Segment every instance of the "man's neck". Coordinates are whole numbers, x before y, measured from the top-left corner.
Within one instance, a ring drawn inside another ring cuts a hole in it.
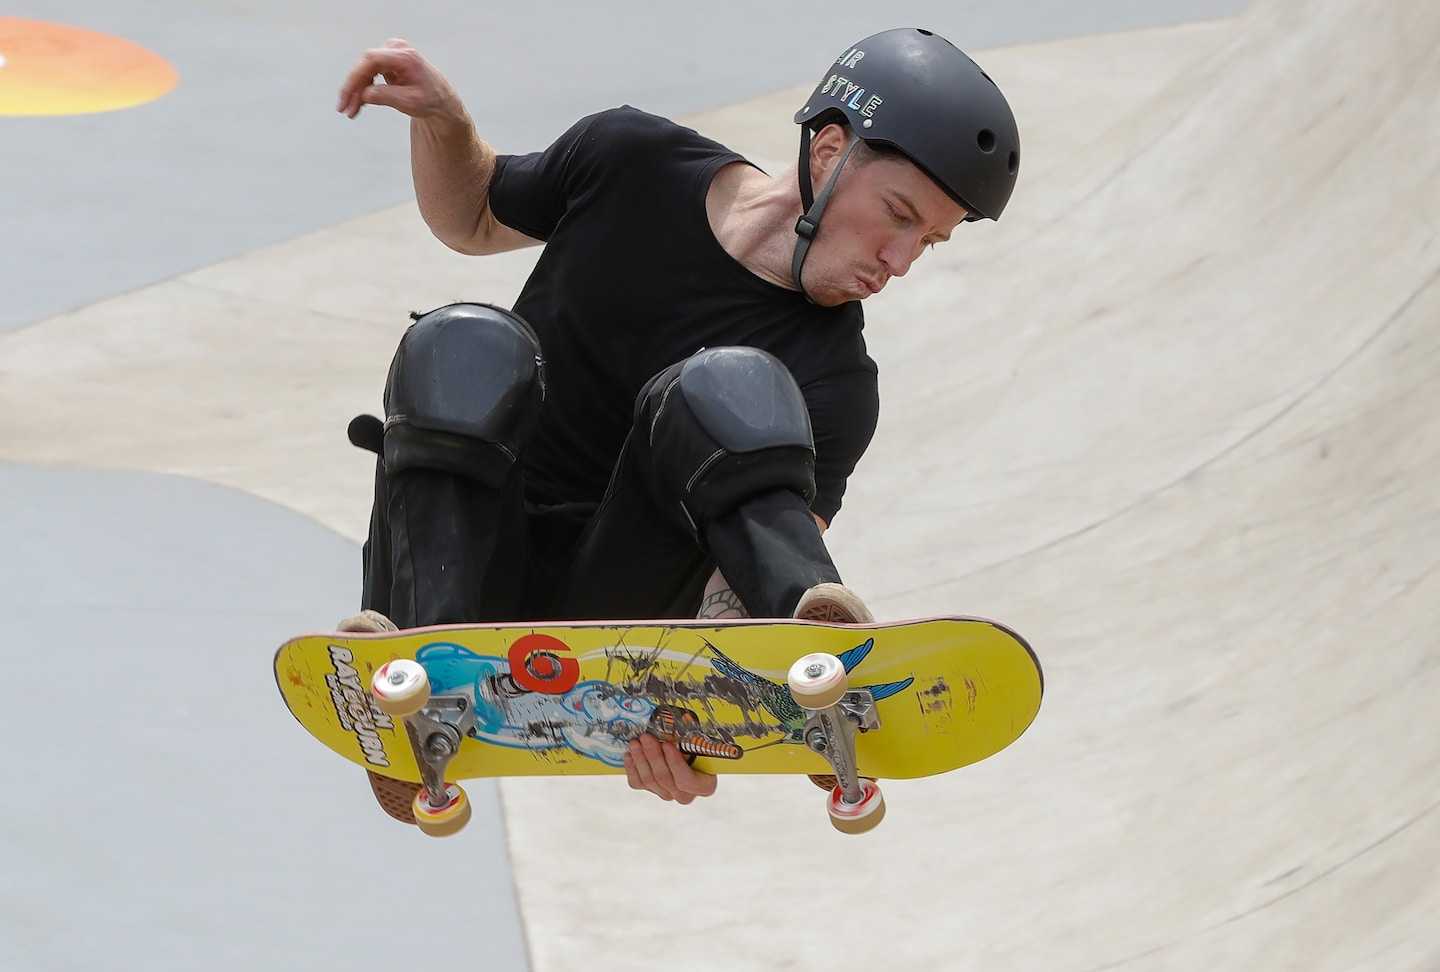
[[[773,178],[748,164],[733,163],[722,168],[710,185],[706,201],[710,227],[720,245],[740,264],[764,280],[788,289],[794,289],[790,266],[795,241],[794,225],[801,213],[796,177],[792,168]]]

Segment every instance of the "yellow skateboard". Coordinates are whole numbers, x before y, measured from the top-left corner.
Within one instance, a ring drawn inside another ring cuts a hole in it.
[[[1022,637],[994,622],[964,617],[851,625],[782,620],[591,622],[439,626],[382,634],[314,634],[287,641],[275,654],[274,671],[282,697],[300,725],[331,749],[379,777],[411,783],[415,821],[432,836],[453,833],[469,818],[469,804],[455,779],[528,775],[623,774],[622,758],[630,740],[645,732],[673,742],[704,772],[830,775],[829,819],[842,832],[870,830],[885,813],[877,779],[919,777],[945,772],[988,758],[1018,738],[1036,718],[1044,686],[1039,660]]]

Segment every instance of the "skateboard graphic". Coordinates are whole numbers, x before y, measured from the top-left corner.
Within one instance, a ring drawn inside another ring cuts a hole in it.
[[[421,830],[436,837],[458,831],[469,818],[469,802],[455,780],[486,777],[622,773],[626,744],[644,732],[672,742],[704,773],[785,773],[830,776],[829,816],[836,829],[857,834],[878,825],[885,808],[877,781],[940,774],[985,759],[1014,742],[1036,718],[1043,691],[1043,675],[1035,654],[1021,637],[998,623],[975,618],[934,618],[854,625],[785,620],[583,622],[516,625],[448,625],[381,634],[337,633],[298,636],[277,649],[273,669],[284,703],[307,731],[335,752],[380,777],[416,784],[412,810]]]

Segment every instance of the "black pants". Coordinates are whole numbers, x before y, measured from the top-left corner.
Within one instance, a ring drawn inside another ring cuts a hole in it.
[[[369,539],[365,545],[362,607],[379,610],[402,628],[474,621],[694,618],[709,574],[718,566],[752,617],[789,617],[803,591],[817,583],[840,580],[803,496],[789,489],[761,490],[702,523],[693,523],[656,472],[667,460],[647,436],[667,383],[684,364],[682,360],[651,379],[637,404],[636,422],[619,455],[602,502],[543,506],[527,496],[522,465],[516,464],[498,488],[448,471],[411,468],[388,475],[382,458],[378,463]]]

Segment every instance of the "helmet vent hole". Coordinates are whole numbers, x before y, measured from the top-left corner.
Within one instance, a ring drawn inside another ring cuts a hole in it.
[[[988,154],[994,151],[996,146],[996,137],[994,133],[987,129],[982,129],[977,136],[977,144],[981,151]]]
[[[1010,174],[1013,175],[1017,173],[1018,169],[1018,153],[1013,151],[1009,153],[1008,162],[1008,169]]]
[[[916,28],[917,32],[923,35],[928,37],[933,35],[932,31],[921,28]]]

